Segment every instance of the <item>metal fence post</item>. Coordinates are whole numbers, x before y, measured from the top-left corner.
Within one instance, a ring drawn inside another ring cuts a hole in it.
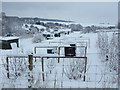
[[[36,55],[36,47],[34,47],[34,52]]]
[[[44,76],[44,60],[42,56],[41,60],[42,58],[42,75],[43,81],[45,81]]]
[[[83,81],[87,80],[86,79],[86,74],[85,76],[87,69],[87,56],[85,59],[85,66],[84,77]]]
[[[85,48],[85,56],[86,58],[87,50],[87,45]]]
[[[60,56],[60,47],[58,47],[58,56]],[[58,58],[58,64],[60,62],[60,58]]]
[[[9,62],[8,57],[6,57],[7,69],[6,67],[7,73],[7,77],[9,78],[10,77],[9,74]]]

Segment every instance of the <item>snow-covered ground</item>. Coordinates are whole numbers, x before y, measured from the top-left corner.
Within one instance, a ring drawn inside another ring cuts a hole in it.
[[[85,75],[87,80],[83,81],[84,74],[82,71],[81,76],[79,79],[69,79],[67,75],[70,71],[71,66],[70,68],[71,63],[73,60],[79,63],[84,66],[84,59],[75,59],[70,58],[64,59],[60,59],[60,63],[56,62],[59,60],[56,58],[52,58],[44,59],[45,70],[44,74],[45,76],[45,80],[43,83],[42,78],[42,73],[43,75],[41,64],[41,60],[40,58],[34,59],[34,66],[35,64],[33,71],[29,71],[27,67],[28,62],[27,62],[25,67],[25,62],[24,64],[20,64],[25,68],[23,68],[22,75],[18,76],[17,79],[9,79],[6,77],[6,72],[3,66],[2,69],[3,72],[2,77],[2,86],[5,87],[10,88],[14,87],[15,88],[22,87],[22,88],[30,86],[30,85],[33,87],[56,88],[116,88],[118,87],[117,82],[117,72],[110,72],[108,68],[106,63],[102,62],[99,53],[100,55],[99,50],[96,44],[97,40],[97,33],[89,33],[83,34],[80,32],[74,32],[68,35],[65,35],[61,37],[56,37],[51,40],[45,40],[40,43],[34,43],[32,42],[32,38],[26,39],[20,39],[20,47],[15,49],[15,48],[11,50],[2,50],[2,53],[1,53],[3,57],[2,62],[0,61],[0,63],[4,64],[3,62],[5,62],[5,57],[8,55],[13,55],[11,56],[18,55],[16,56],[22,55],[26,56],[30,54],[33,54],[33,56],[37,55],[38,56],[51,56],[46,53],[46,49],[37,49],[37,53],[35,55],[34,48],[34,47],[47,46],[69,46],[69,44],[74,44],[87,46],[87,52],[86,56],[87,58],[87,70]],[[88,44],[82,44],[77,42],[85,42]],[[29,81],[28,83],[28,79],[30,78],[30,76],[33,81]],[[61,50],[61,54],[63,55],[64,50]],[[83,53],[78,50],[78,54]],[[107,32],[109,33],[110,36],[111,34],[111,32]],[[52,70],[52,72],[51,73],[48,71]],[[23,60],[26,61],[27,61],[27,57],[26,59]],[[57,42],[61,42],[62,43],[57,43]],[[53,55],[56,56],[57,56],[57,54]],[[65,72],[66,70],[67,74]],[[14,59],[9,59],[12,60]],[[14,77],[13,75],[12,78]],[[114,79],[113,77],[114,75]]]

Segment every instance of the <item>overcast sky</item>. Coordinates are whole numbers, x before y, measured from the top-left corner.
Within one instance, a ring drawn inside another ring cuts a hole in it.
[[[6,14],[7,15],[17,16],[24,17],[33,17],[48,18],[57,19],[70,20],[82,23],[107,23],[116,24],[118,20],[118,3],[116,2],[73,2],[75,3],[71,2],[33,2],[3,2],[2,5],[2,9]]]

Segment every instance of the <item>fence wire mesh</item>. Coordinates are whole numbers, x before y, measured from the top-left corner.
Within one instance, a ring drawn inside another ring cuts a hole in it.
[[[103,62],[102,64],[92,63],[92,65],[88,58],[84,57],[83,58],[77,57],[78,58],[74,57],[70,58],[71,57],[53,57],[55,58],[49,57],[32,57],[32,60],[30,56],[26,57],[16,57],[10,56],[12,57],[3,58],[2,60],[2,64],[0,64],[0,65],[2,68],[2,76],[1,74],[2,79],[2,83],[0,83],[1,84],[3,88],[118,88],[118,74],[116,69],[110,67],[109,63],[107,62]],[[59,58],[60,62],[58,64],[58,60]],[[116,67],[118,67],[118,65],[113,65]],[[87,59],[87,63],[86,61]]]

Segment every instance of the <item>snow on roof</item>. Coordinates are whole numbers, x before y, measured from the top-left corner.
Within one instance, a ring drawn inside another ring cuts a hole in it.
[[[60,31],[71,31],[71,29],[60,29]]]
[[[44,28],[45,29],[47,28],[41,25],[33,25],[33,26],[38,28],[40,29]]]
[[[21,27],[24,29],[29,29],[31,25],[34,25],[32,26],[39,28],[40,29],[44,28],[45,29],[47,28],[43,26],[42,25],[30,24],[25,24]],[[26,28],[25,25],[29,26]]]
[[[50,32],[44,31],[43,34],[52,34]]]
[[[19,39],[19,37],[0,37],[0,40],[10,40]]]

